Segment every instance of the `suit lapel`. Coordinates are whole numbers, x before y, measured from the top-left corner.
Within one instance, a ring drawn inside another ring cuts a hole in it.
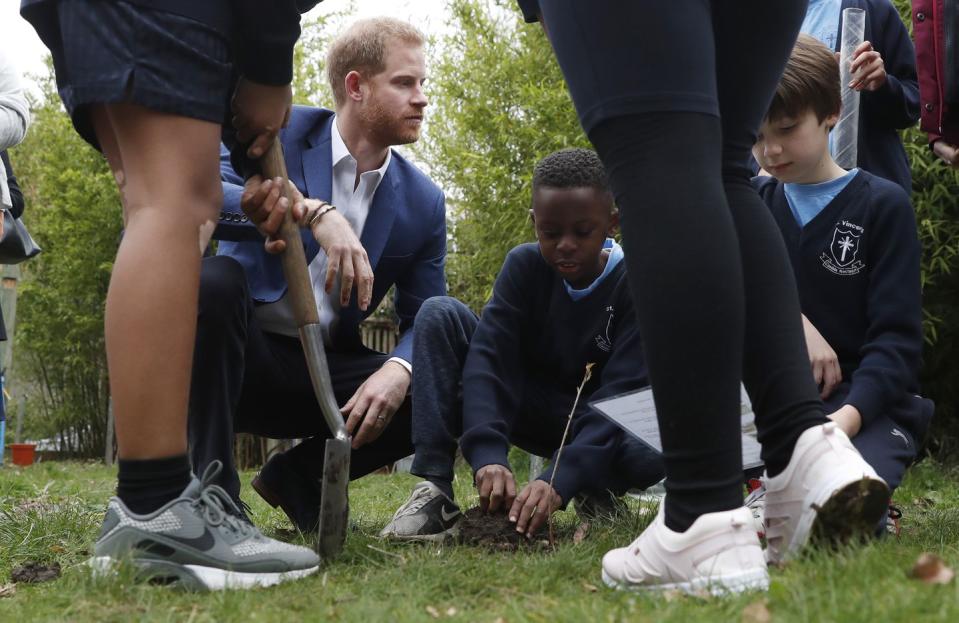
[[[394,172],[394,166],[389,166],[374,196],[361,238],[361,242],[367,253],[370,261],[371,267],[375,270],[392,229],[395,218],[395,209],[397,193],[398,179]]]
[[[394,167],[390,166],[375,193],[361,237],[361,242],[367,253],[371,266],[375,272],[383,251],[390,235],[395,218],[395,208],[398,191],[399,182],[394,172]],[[340,330],[357,325],[363,318],[357,304],[356,294],[354,291],[348,306],[341,309],[340,318]]]
[[[323,123],[318,125],[308,138],[308,147],[304,150],[302,158],[302,175],[305,182],[306,193],[308,197],[331,201],[332,193],[332,165],[331,126],[334,117],[332,115]]]

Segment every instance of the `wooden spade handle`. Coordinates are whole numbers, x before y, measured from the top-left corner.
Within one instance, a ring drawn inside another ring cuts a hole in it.
[[[293,219],[292,213],[293,199],[289,184],[286,166],[279,138],[275,138],[273,142],[259,161],[264,178],[274,178],[279,177],[283,179],[282,196],[287,198],[290,208],[286,213],[278,235],[287,245],[281,256],[283,269],[288,285],[288,291],[294,314],[294,319],[298,327],[319,323],[319,317],[299,228]]]

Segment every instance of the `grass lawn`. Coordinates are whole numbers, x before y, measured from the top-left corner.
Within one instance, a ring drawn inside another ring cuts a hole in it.
[[[599,560],[606,550],[629,543],[648,520],[638,511],[614,523],[594,524],[586,539],[577,545],[567,541],[554,552],[494,553],[468,547],[387,544],[374,537],[417,480],[409,475],[373,475],[351,484],[352,517],[357,529],[350,534],[344,554],[314,577],[270,589],[197,595],[133,583],[124,578],[93,580],[83,565],[100,524],[105,500],[115,485],[115,469],[79,462],[44,463],[21,469],[6,464],[0,471],[0,595],[13,567],[28,561],[59,562],[65,571],[59,580],[39,585],[17,585],[12,595],[0,598],[0,622],[67,621],[364,621],[506,621],[762,621],[770,618],[750,616],[764,605],[773,621],[959,621],[959,590],[955,581],[947,585],[927,585],[908,577],[914,562],[922,551],[937,553],[950,565],[959,564],[959,470],[927,461],[913,469],[895,499],[904,511],[902,535],[853,550],[813,553],[783,570],[773,570],[770,592],[712,599],[617,592],[604,588],[599,577]],[[287,519],[245,487],[245,499],[252,504],[255,522],[269,534],[289,539]],[[467,473],[461,472],[455,485],[463,508],[476,502]],[[569,532],[577,522],[574,512],[561,513],[558,524]]]

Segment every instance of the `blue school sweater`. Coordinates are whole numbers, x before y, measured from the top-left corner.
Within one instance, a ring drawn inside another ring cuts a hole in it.
[[[875,92],[861,91],[857,167],[896,183],[910,194],[912,183],[910,165],[898,132],[916,124],[920,116],[920,100],[914,47],[906,27],[890,0],[843,0],[841,8],[863,8],[866,12],[865,37],[882,56],[887,74],[886,83]],[[834,50],[839,51],[842,25],[841,17]]]
[[[754,183],[776,220],[788,250],[799,291],[801,310],[837,353],[844,381],[851,381],[851,389],[844,403],[855,406],[863,417],[863,428],[909,394],[919,393],[918,375],[922,347],[920,269],[920,250],[914,213],[908,197],[899,186],[862,170],[815,218],[800,228],[786,200],[783,184],[772,177],[755,177]]]
[[[146,8],[185,16],[200,22],[221,33],[231,42],[239,73],[260,84],[285,85],[292,81],[293,48],[300,34],[300,16],[323,0],[273,0],[269,2],[258,0],[122,0]],[[21,13],[39,32],[57,23],[56,12],[57,0],[21,0]]]
[[[507,466],[511,424],[521,406],[525,379],[532,376],[555,384],[562,391],[573,391],[581,383],[587,363],[594,363],[592,377],[583,390],[554,486],[565,503],[592,483],[608,481],[609,468],[624,432],[586,404],[590,401],[646,387],[647,374],[638,327],[626,277],[625,262],[620,262],[592,292],[576,301],[571,298],[561,277],[544,261],[535,243],[520,245],[509,252],[495,283],[491,300],[485,308],[470,347],[463,374],[464,418],[460,449],[475,471],[491,463]],[[553,468],[549,468],[538,479],[549,482]]]

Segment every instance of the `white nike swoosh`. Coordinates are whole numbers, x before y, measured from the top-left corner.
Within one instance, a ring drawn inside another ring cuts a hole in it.
[[[441,515],[444,522],[447,522],[454,517],[460,514],[460,510],[455,510],[451,513],[447,514],[445,506],[441,506]]]

